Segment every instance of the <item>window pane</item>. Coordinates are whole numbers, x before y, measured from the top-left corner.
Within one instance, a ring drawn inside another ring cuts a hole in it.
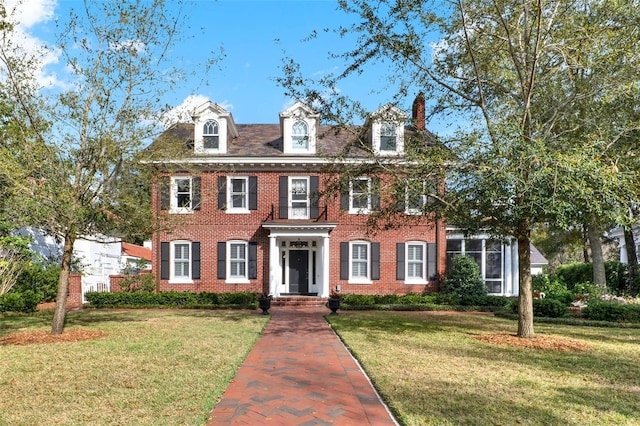
[[[486,255],[486,270],[485,274],[486,278],[502,278],[502,257],[501,253],[489,252]]]
[[[229,264],[230,276],[234,278],[246,278],[246,243],[230,243],[230,260]]]
[[[369,179],[356,179],[352,181],[351,207],[355,209],[367,209],[369,206]]]
[[[293,124],[292,131],[292,147],[295,149],[308,149],[308,128],[306,123],[302,121],[298,121]]]
[[[230,190],[231,208],[247,208],[247,178],[234,178],[230,180]]]
[[[396,151],[396,126],[390,123],[384,123],[381,128],[380,149],[382,151]]]
[[[176,206],[180,208],[191,208],[191,179],[175,179],[176,192],[175,196],[176,202]]]
[[[219,149],[219,127],[217,122],[213,120],[209,120],[204,124],[203,131],[203,142],[204,148],[213,149]]]
[[[190,244],[174,244],[174,277],[189,277],[189,256]]]

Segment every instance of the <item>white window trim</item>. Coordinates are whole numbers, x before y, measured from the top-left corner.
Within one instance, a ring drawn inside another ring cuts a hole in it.
[[[427,246],[426,242],[420,241],[410,241],[405,243],[405,284],[427,284],[428,282],[426,275],[427,275],[427,267],[428,263],[427,256]],[[409,276],[409,246],[415,246],[419,245],[422,246],[422,270],[423,276],[422,278],[412,277]]]
[[[487,251],[486,244],[490,239],[479,237],[474,238],[451,238],[451,240],[461,241],[461,251],[454,253],[461,255],[467,255],[466,244],[468,240],[481,240],[482,242],[480,271],[484,282],[485,280],[485,284],[487,280],[500,282],[501,292],[488,292],[487,295],[501,295],[505,294],[507,285],[505,269],[505,248],[504,244],[500,244],[501,270],[501,278],[499,279],[486,277],[486,273]]]
[[[402,155],[404,152],[404,127],[402,121],[388,120],[375,120],[372,126],[372,132],[373,136],[372,145],[374,153],[380,156],[391,156]],[[395,150],[381,150],[381,144],[382,130],[385,125],[391,125],[395,126],[396,146]]]
[[[372,179],[369,177],[358,177],[360,178],[355,178],[349,181],[349,214],[370,214],[372,207]],[[354,207],[354,193],[353,184],[355,180],[363,181],[367,180],[367,207],[364,208]]]
[[[169,284],[193,284],[192,273],[192,242],[185,240],[170,241],[170,275]],[[176,276],[175,274],[176,270],[175,265],[175,249],[176,245],[187,245],[188,249],[188,276]]]
[[[405,215],[422,215],[423,213],[422,209],[411,208],[409,205],[409,199],[410,195],[409,190],[409,185],[413,184],[418,179],[411,179],[405,188]],[[426,189],[426,182],[422,180],[422,187],[423,187],[421,196],[422,200],[422,206],[426,205],[427,200]]]
[[[249,176],[227,176],[226,189],[226,195],[227,204],[226,214],[250,214],[249,205]],[[246,190],[245,195],[245,208],[239,208],[233,207],[232,198],[232,179],[243,179],[245,182],[245,186]]]
[[[349,244],[349,284],[372,284],[373,282],[371,279],[371,243],[367,241],[350,241]],[[353,245],[362,245],[366,246],[367,260],[366,270],[367,276],[365,277],[353,277]]]
[[[172,176],[170,184],[170,213],[175,214],[191,214],[194,212],[193,207],[193,197],[194,193],[193,189],[193,180],[192,176]],[[190,194],[190,207],[178,207],[178,187],[177,180],[189,180]]]
[[[249,284],[250,282],[248,277],[249,263],[249,245],[247,241],[239,240],[231,240],[226,242],[226,279],[225,283],[236,284]],[[240,244],[244,245],[245,251],[244,249],[245,257],[244,261],[245,263],[245,273],[244,277],[240,276],[232,277],[231,274],[231,249],[232,245],[236,245]]]

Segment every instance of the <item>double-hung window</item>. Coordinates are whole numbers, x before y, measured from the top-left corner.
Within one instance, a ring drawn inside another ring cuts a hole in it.
[[[392,123],[386,122],[381,125],[380,130],[380,152],[396,152],[397,148],[397,136],[396,125]]]
[[[350,184],[349,199],[349,213],[368,213],[371,209],[371,178],[362,177],[351,180]]]
[[[411,215],[417,215],[422,213],[424,205],[426,204],[427,197],[426,192],[426,184],[423,180],[415,179],[410,179],[407,183],[405,194],[405,213]]]
[[[228,274],[227,281],[240,281],[238,282],[248,281],[247,254],[248,253],[247,246],[247,242],[243,241],[232,241],[227,244],[228,250]]]
[[[299,120],[294,123],[292,127],[292,150],[309,151],[309,142],[308,125],[303,121]]]
[[[229,191],[228,196],[229,196],[228,203],[228,211],[232,212],[243,211],[248,211],[248,177],[229,177],[228,187]]]
[[[203,148],[208,149],[219,149],[219,125],[217,121],[213,120],[208,120],[203,127]]]
[[[291,177],[289,186],[290,188],[290,196],[289,205],[290,206],[289,219],[309,219],[309,177]]]
[[[171,186],[171,211],[174,213],[189,213],[193,211],[193,183],[191,177],[172,177]]]

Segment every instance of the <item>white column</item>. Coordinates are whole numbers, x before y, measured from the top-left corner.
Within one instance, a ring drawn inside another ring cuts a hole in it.
[[[330,249],[329,245],[330,241],[328,235],[324,235],[322,242],[322,255],[321,257],[322,271],[320,283],[321,285],[319,293],[320,297],[328,297],[330,292],[330,281],[329,277],[330,267]]]
[[[279,295],[278,288],[280,272],[279,263],[279,250],[277,246],[277,240],[275,236],[271,235],[269,237],[269,293],[275,296]]]

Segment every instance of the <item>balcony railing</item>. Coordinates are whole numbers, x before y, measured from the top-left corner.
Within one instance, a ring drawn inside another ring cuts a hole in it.
[[[319,222],[326,222],[328,219],[328,210],[326,205],[322,207],[314,206],[297,207],[290,205],[278,205],[272,204],[270,212],[266,220],[268,221],[283,220],[305,220]]]

